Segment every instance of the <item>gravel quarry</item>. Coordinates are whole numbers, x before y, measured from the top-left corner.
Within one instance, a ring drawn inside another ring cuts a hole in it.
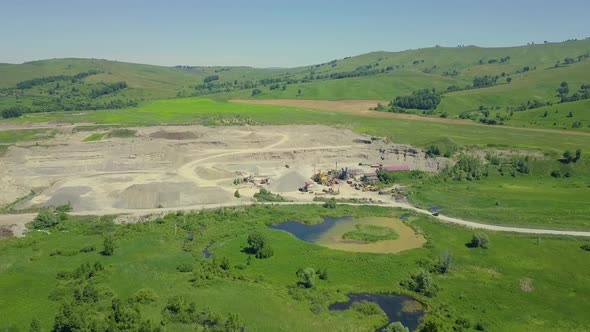
[[[106,136],[100,141],[84,142],[91,134],[111,132],[109,128],[81,129],[61,124],[53,126],[59,133],[53,138],[41,141],[21,143],[11,146],[0,160],[0,179],[3,189],[0,195],[0,204],[10,204],[28,195],[27,199],[14,203],[14,208],[22,210],[45,206],[71,204],[75,212],[119,214],[143,209],[165,209],[198,206],[219,206],[231,203],[251,203],[256,192],[263,188],[282,195],[292,202],[310,202],[317,195],[298,191],[316,171],[346,167],[358,169],[363,172],[375,172],[369,165],[375,163],[405,165],[412,169],[436,171],[446,166],[449,161],[443,158],[426,158],[424,152],[406,145],[392,143],[380,138],[359,134],[346,129],[323,126],[243,126],[235,127],[165,126],[126,128],[137,132],[134,137],[119,138]],[[393,197],[355,190],[344,182],[334,188],[341,194],[337,198],[358,198],[379,200],[386,204]],[[240,198],[233,197],[236,190],[240,192]],[[316,193],[321,192],[321,186],[316,185]],[[241,181],[246,178],[253,181]]]

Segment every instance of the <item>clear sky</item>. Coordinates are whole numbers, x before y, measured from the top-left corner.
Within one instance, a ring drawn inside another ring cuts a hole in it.
[[[170,0],[166,1],[150,0],[0,0],[0,62],[17,63],[40,59],[69,57],[102,58],[124,61],[165,65],[245,65],[261,67],[282,67],[312,64],[378,50],[394,51],[438,45],[449,46],[463,45],[496,46],[522,45],[528,42],[559,41],[572,38],[582,39],[590,36],[590,0],[569,0],[565,2],[542,0],[434,0],[412,1],[380,0],[293,0],[289,1],[277,0]]]

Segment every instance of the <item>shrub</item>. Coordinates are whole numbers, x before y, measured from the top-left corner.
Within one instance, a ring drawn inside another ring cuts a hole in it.
[[[324,208],[335,209],[337,205],[336,201],[337,200],[333,197],[324,202],[323,206]]]
[[[252,92],[251,96],[256,96],[262,93],[262,91],[260,89],[256,88],[257,89],[253,89]]]
[[[328,280],[328,272],[326,268],[322,269],[324,270],[319,270],[317,271],[319,278],[319,279],[324,280]]]
[[[266,189],[264,188],[260,188],[259,192],[254,194],[254,198],[258,201],[273,202],[283,202],[287,200],[284,197],[279,194],[274,194]]]
[[[362,314],[367,316],[376,315],[383,313],[381,309],[376,303],[367,301],[362,301],[354,303],[350,308]]]
[[[227,271],[228,270],[230,269],[230,263],[229,258],[225,257],[223,257],[220,266],[220,268]]]
[[[426,151],[426,155],[429,157],[433,157],[441,155],[439,147],[435,145],[430,145]]]
[[[155,302],[159,299],[156,293],[150,288],[142,288],[133,294],[129,299],[130,302],[134,303],[147,304]]]
[[[115,250],[115,246],[113,238],[111,236],[107,236],[104,238],[103,245],[103,249],[101,253],[103,255],[107,256],[111,256],[113,255]]]
[[[474,234],[473,234],[472,238],[468,246],[472,248],[476,248],[480,247],[481,248],[488,249],[489,245],[489,239],[487,235],[482,233],[476,233]]]
[[[260,259],[264,259],[272,257],[274,254],[274,250],[268,245],[266,245],[256,253],[256,258]]]
[[[561,174],[559,170],[553,170],[550,175],[555,178],[560,178],[561,176]]]
[[[400,282],[401,286],[411,291],[422,294],[428,297],[433,297],[436,293],[438,291],[438,287],[435,285],[431,276],[427,271],[423,270],[415,274],[411,274],[409,278]]]
[[[33,221],[31,225],[33,229],[45,229],[54,227],[62,221],[58,214],[51,210],[46,208],[40,211]]]
[[[186,263],[182,263],[178,265],[176,269],[177,269],[178,272],[184,273],[191,272],[194,270],[194,266],[192,264]]]
[[[585,244],[580,247],[581,249],[586,251],[590,251],[590,243],[586,243],[588,244]]]
[[[452,265],[453,259],[453,257],[451,253],[447,251],[444,251],[439,258],[438,262],[436,266],[439,273],[445,274],[448,273]]]
[[[409,329],[406,327],[400,322],[394,322],[390,324],[382,331],[385,332],[409,332]]]
[[[246,249],[249,253],[254,254],[256,258],[262,259],[269,258],[273,256],[274,252],[264,236],[260,233],[256,232],[255,233],[251,233],[248,237],[247,241],[250,247]]]
[[[314,269],[310,267],[303,269],[301,268],[297,270],[296,275],[302,280],[297,284],[300,286],[306,288],[312,288],[315,284],[315,275],[316,277],[315,269]]]
[[[90,246],[86,246],[80,249],[79,251],[83,253],[85,253],[92,252],[96,250],[96,246],[92,245]]]
[[[238,198],[242,197],[241,196],[238,190],[237,189],[234,193],[234,197]]]
[[[10,108],[2,110],[1,114],[2,118],[16,118],[22,116],[23,112],[24,111],[20,108],[15,107],[11,108]]]

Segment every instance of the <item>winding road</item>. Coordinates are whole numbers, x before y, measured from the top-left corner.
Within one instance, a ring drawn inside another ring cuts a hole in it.
[[[590,237],[590,231],[577,231],[546,229],[516,227],[485,224],[447,216],[441,215],[432,218],[444,223],[453,224],[473,229],[481,229],[493,231],[540,235],[552,235],[567,236]],[[244,206],[244,203],[234,202],[222,204],[217,204],[195,205],[182,207],[168,208],[142,209],[111,209],[103,211],[77,211],[69,214],[81,216],[90,215],[104,215],[123,214],[132,215],[137,217],[166,212],[185,211],[193,211],[225,207],[233,207]],[[25,214],[10,214],[0,215],[0,227],[7,227],[11,225],[17,225],[14,227],[15,235],[22,236],[25,229],[25,224],[33,220],[37,214],[33,213],[27,213]],[[369,204],[371,205],[400,208],[410,210],[423,215],[431,215],[430,211],[418,208],[407,203],[389,202],[391,203]],[[260,202],[254,204],[269,205],[286,205],[323,204],[323,202],[275,202],[271,203]],[[347,204],[359,206],[368,204]]]

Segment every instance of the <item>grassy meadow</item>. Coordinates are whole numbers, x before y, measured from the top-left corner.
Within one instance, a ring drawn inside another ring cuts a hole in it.
[[[468,322],[472,330],[477,324],[487,331],[557,330],[582,331],[590,327],[587,311],[590,292],[588,253],[579,248],[586,242],[572,238],[540,237],[488,232],[490,244],[488,249],[468,248],[465,244],[471,240],[472,231],[437,223],[426,217],[411,217],[407,222],[430,240],[424,247],[397,254],[372,254],[337,251],[301,241],[286,232],[268,229],[266,225],[289,220],[317,223],[320,216],[400,216],[404,211],[372,207],[352,207],[339,205],[334,210],[313,206],[259,206],[219,210],[183,215],[170,215],[147,223],[116,226],[107,218],[71,217],[49,230],[50,234],[34,232],[21,239],[13,239],[0,242],[0,254],[3,258],[0,268],[0,312],[11,320],[1,320],[0,329],[7,331],[26,330],[34,316],[38,318],[44,331],[51,328],[61,302],[75,301],[63,287],[64,280],[57,277],[60,271],[71,271],[84,263],[100,262],[105,269],[90,280],[98,291],[98,302],[79,304],[79,308],[99,317],[108,315],[113,296],[125,301],[141,289],[150,289],[154,295],[151,303],[136,304],[142,318],[169,331],[185,331],[189,325],[167,321],[161,313],[170,297],[180,294],[200,308],[209,308],[226,317],[231,313],[239,315],[248,331],[299,331],[323,329],[333,331],[371,331],[384,323],[384,314],[366,314],[352,310],[331,313],[327,308],[330,303],[346,300],[345,294],[352,292],[401,293],[413,296],[427,306],[426,321],[431,321],[442,331],[452,331]],[[405,289],[400,283],[413,273],[432,264],[445,251],[453,256],[451,269],[445,274],[431,273],[432,282],[437,290],[431,298]],[[256,259],[243,252],[248,235],[253,232],[264,234],[275,255],[266,259]],[[328,280],[316,280],[314,287],[307,289],[296,287],[298,268],[328,269]],[[116,244],[113,256],[101,255],[103,236],[111,236]],[[208,245],[213,259],[204,260],[201,251]],[[179,272],[181,266],[195,267],[194,272]],[[229,268],[223,271],[217,264],[228,262]],[[79,252],[90,245],[96,247],[95,251]],[[198,269],[203,264],[210,267],[209,271]]]

